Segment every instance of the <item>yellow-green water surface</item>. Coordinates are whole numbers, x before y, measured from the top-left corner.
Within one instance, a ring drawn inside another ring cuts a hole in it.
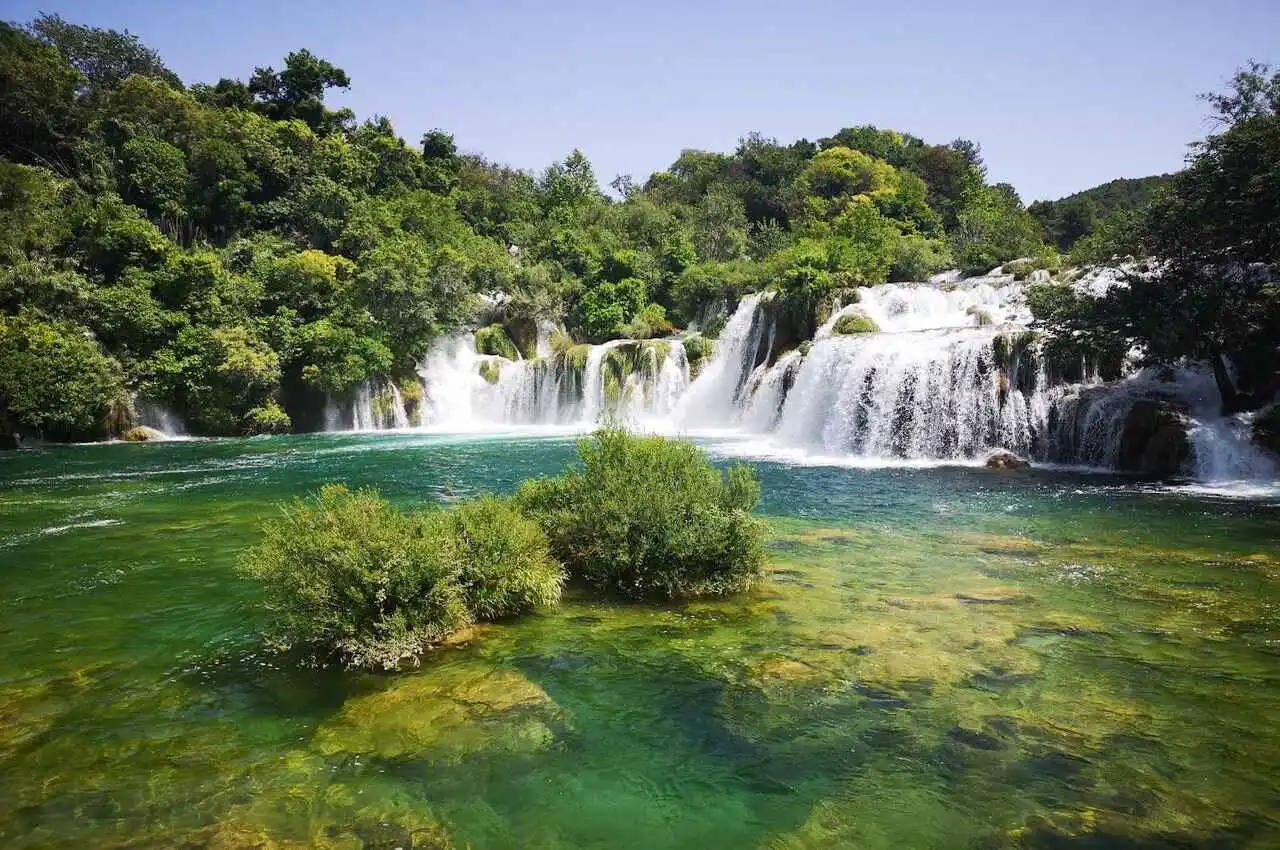
[[[568,439],[471,439],[417,436],[314,437],[59,448],[0,456],[0,847],[302,847],[651,848],[1280,847],[1280,506],[1151,490],[1117,478],[1039,472],[1009,475],[962,469],[867,471],[757,464],[772,532],[770,576],[754,594],[662,608],[567,598],[560,610],[474,630],[409,674],[390,676],[297,669],[260,651],[255,588],[235,576],[234,561],[279,502],[333,480],[376,487],[406,507],[513,487],[528,476],[558,471],[574,454]]]

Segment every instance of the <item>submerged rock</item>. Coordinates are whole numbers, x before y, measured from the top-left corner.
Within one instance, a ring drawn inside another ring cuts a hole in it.
[[[988,455],[984,463],[985,467],[989,469],[1005,470],[1028,469],[1031,465],[1029,461],[1007,450],[997,449]]]
[[[167,436],[162,432],[154,428],[147,426],[136,426],[125,432],[122,436],[123,441],[136,443],[143,442],[157,442],[166,440]]]
[[[1162,476],[1177,475],[1191,456],[1187,421],[1173,402],[1157,399],[1141,399],[1136,401],[1125,418],[1116,464],[1119,470]]]

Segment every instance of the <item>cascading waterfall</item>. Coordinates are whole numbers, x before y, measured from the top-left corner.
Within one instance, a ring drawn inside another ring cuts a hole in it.
[[[552,325],[539,322],[536,359],[515,361],[477,353],[473,334],[463,332],[440,341],[422,363],[423,399],[411,417],[396,386],[361,386],[331,423],[343,428],[373,429],[421,426],[448,431],[472,431],[520,426],[559,426],[583,431],[612,419],[653,431],[750,435],[778,448],[881,461],[967,462],[1000,448],[1042,461],[1103,468],[1119,466],[1132,412],[1140,401],[1165,405],[1185,428],[1186,471],[1204,482],[1278,477],[1277,464],[1248,440],[1248,419],[1218,417],[1216,387],[1208,370],[1185,368],[1162,376],[1146,370],[1107,384],[1080,364],[1054,361],[1034,343],[1024,288],[1010,276],[995,274],[962,281],[946,278],[923,284],[887,284],[860,289],[857,301],[838,310],[799,349],[774,350],[781,334],[766,294],[747,295],[738,302],[695,381],[681,340],[621,341],[551,351]],[[838,320],[851,313],[872,321],[878,332],[837,335]],[[1085,376],[1073,384],[1052,375]]]
[[[762,335],[767,324],[772,335],[772,324],[759,308],[762,297],[759,293],[743,297],[720,334],[711,358],[674,411],[674,421],[681,428],[727,427],[737,421],[744,390],[750,381]]]

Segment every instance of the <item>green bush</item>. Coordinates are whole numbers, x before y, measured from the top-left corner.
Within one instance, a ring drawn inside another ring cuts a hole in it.
[[[704,336],[695,333],[685,337],[682,342],[691,376],[696,377],[707,360],[712,356],[713,342]]]
[[[446,512],[460,550],[462,570],[459,579],[465,604],[476,620],[493,620],[556,604],[560,597],[564,576],[563,568],[551,558],[547,537],[537,524],[523,516],[508,502],[492,496],[486,496]]]
[[[736,464],[723,474],[710,464],[705,454],[690,442],[656,436],[634,436],[620,429],[606,428],[579,442],[578,451],[582,466],[555,478],[542,478],[524,483],[516,498],[524,513],[540,523],[551,542],[552,553],[566,564],[572,577],[598,589],[631,599],[652,598],[666,599],[731,593],[748,588],[758,577],[763,557],[764,524],[750,515],[761,493],[751,468]]]
[[[501,324],[495,324],[478,329],[474,333],[477,353],[503,357],[510,360],[517,360],[520,356],[516,347]]]
[[[371,491],[351,492],[343,485],[328,485],[311,501],[298,500],[264,526],[262,540],[242,557],[241,571],[264,586],[266,606],[274,616],[268,643],[279,650],[297,647],[318,663],[332,658],[348,667],[394,669],[418,659],[423,651],[470,622],[505,616],[557,601],[563,570],[549,558],[547,538],[536,525],[496,499],[488,498],[453,509],[405,514]]]
[[[245,416],[243,423],[246,433],[251,434],[280,434],[287,433],[291,430],[292,424],[290,417],[275,400],[270,400],[261,406],[251,409]]]
[[[658,304],[650,304],[628,323],[623,328],[625,336],[632,339],[649,339],[666,336],[674,332],[675,328],[671,321],[667,318],[665,308]]]
[[[119,364],[104,353],[83,327],[67,322],[49,323],[26,316],[0,317],[0,421],[6,434],[12,431],[58,439],[102,436],[105,432],[105,421],[113,404],[124,393]]]
[[[870,318],[860,313],[848,313],[837,319],[832,329],[833,335],[852,335],[876,333],[880,331],[879,326]]]
[[[1028,277],[1037,267],[1036,263],[1030,259],[1021,259],[1003,264],[1002,271],[1006,274],[1011,275],[1017,280],[1022,280]]]

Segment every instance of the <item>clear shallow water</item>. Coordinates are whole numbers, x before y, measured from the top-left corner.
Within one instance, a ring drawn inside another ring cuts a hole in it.
[[[333,480],[376,487],[404,506],[510,488],[528,476],[558,471],[573,455],[568,438],[470,438],[397,434],[72,447],[0,456],[0,845],[7,847],[704,847],[1278,847],[1280,839],[1280,507],[1263,502],[1141,488],[1124,479],[1053,472],[1001,476],[978,469],[849,469],[757,462],[773,534],[770,579],[747,597],[670,607],[626,606],[570,599],[556,612],[486,628],[433,655],[417,673],[393,677],[297,670],[259,652],[254,588],[234,577],[234,560],[278,502]]]

